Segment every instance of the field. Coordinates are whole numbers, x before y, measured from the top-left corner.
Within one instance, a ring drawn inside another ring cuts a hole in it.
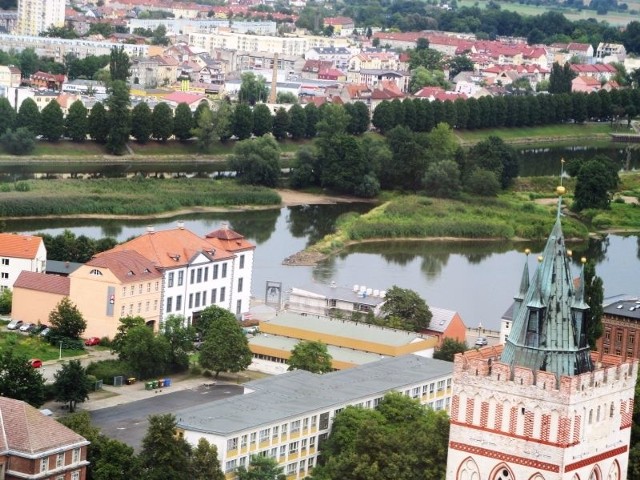
[[[623,26],[634,20],[638,20],[638,16],[629,13],[611,12],[606,15],[597,15],[594,10],[585,10],[550,8],[544,5],[540,6],[521,4],[502,1],[498,1],[498,3],[503,10],[513,11],[522,15],[539,15],[553,9],[563,14],[568,19],[573,21],[594,18],[599,21],[605,21],[612,25]],[[468,7],[478,6],[484,9],[490,0],[459,0],[457,5]],[[628,1],[629,10],[640,10],[640,2],[636,1]]]
[[[611,127],[609,123],[591,123],[589,124],[572,124],[552,125],[535,127],[490,129],[467,131],[462,131],[456,130],[455,133],[463,145],[471,145],[483,140],[489,136],[498,136],[508,143],[543,143],[558,141],[564,139],[570,140],[581,139],[595,140],[599,138],[609,140],[609,134],[614,131]]]
[[[60,354],[59,347],[51,345],[39,336],[25,335],[19,333],[9,332],[0,332],[0,351],[4,351],[12,345],[15,353],[28,358],[37,358],[44,361],[58,359]],[[64,357],[70,357],[85,354],[85,350],[63,350]]]

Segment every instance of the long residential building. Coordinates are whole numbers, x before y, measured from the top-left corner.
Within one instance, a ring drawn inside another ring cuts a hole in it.
[[[22,271],[41,273],[46,272],[46,258],[47,252],[43,241],[41,237],[30,235],[22,235],[10,233],[0,233],[0,291],[8,288],[12,288]]]
[[[249,465],[251,455],[261,455],[276,459],[289,479],[305,478],[317,463],[320,445],[328,436],[335,416],[348,405],[374,409],[386,394],[395,390],[437,410],[449,410],[451,394],[452,363],[411,355],[399,357],[387,358],[350,369],[321,375],[299,370],[247,383],[245,395],[206,403],[176,412],[178,434],[195,446],[202,437],[217,447],[220,462],[228,480],[234,478],[236,467]]]
[[[51,27],[63,27],[65,19],[65,0],[18,0],[17,4],[18,10],[17,24],[15,33],[22,35],[38,35]]]

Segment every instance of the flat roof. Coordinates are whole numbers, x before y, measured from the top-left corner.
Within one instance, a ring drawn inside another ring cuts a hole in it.
[[[620,316],[636,320],[640,320],[640,299],[632,297],[623,298],[617,299],[607,304],[606,301],[603,310],[604,314],[615,316]]]
[[[336,319],[308,314],[299,314],[287,311],[278,314],[264,323],[290,328],[295,328],[326,335],[356,339],[361,341],[398,347],[419,341],[426,340],[429,336],[413,332],[376,326],[371,324],[340,319]]]
[[[345,362],[360,365],[380,360],[385,357],[378,354],[330,345],[327,345],[328,352],[335,361]],[[249,339],[249,346],[253,345],[267,348],[276,349],[281,351],[290,352],[301,340],[288,337],[261,333]]]
[[[341,286],[316,283],[298,287],[292,287],[292,294],[299,294],[302,292],[308,292],[317,295],[321,295],[329,299],[343,300],[349,302],[376,306],[385,302],[385,298],[379,294],[387,292],[384,290],[377,290],[370,289],[374,292],[378,292],[377,296],[370,294],[363,293],[359,285],[357,291],[352,288]],[[362,286],[366,289],[368,287]]]
[[[300,417],[308,413],[332,408],[369,397],[382,396],[391,390],[401,390],[407,386],[452,377],[453,363],[410,354],[398,357],[391,357],[357,367],[322,375],[299,370],[250,382],[245,386],[255,391],[241,396],[219,400],[180,410],[175,413],[178,428],[223,436],[272,424],[290,418]]]

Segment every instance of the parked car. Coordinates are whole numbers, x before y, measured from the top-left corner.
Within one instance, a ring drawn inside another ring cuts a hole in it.
[[[100,344],[100,338],[98,337],[90,337],[84,342],[86,346],[95,346]]]
[[[15,330],[22,326],[23,322],[24,321],[18,320],[13,320],[7,325],[7,329],[10,330]]]
[[[30,333],[35,334],[39,334],[44,330],[47,328],[49,328],[47,325],[43,324],[37,324],[30,332]]]
[[[40,331],[39,335],[43,337],[47,336],[51,330],[50,327],[46,327],[41,331]]]
[[[42,366],[42,360],[35,358],[29,360],[29,363],[32,368],[41,368]]]
[[[475,343],[475,346],[484,346],[488,345],[488,341],[486,337],[478,337]]]
[[[27,333],[33,330],[36,326],[36,324],[34,323],[24,323],[19,327],[19,331],[25,333]]]

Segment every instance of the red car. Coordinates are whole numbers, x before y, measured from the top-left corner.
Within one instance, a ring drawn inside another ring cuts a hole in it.
[[[42,366],[42,361],[39,359],[34,358],[29,360],[29,365],[33,368],[41,368]]]
[[[100,344],[100,338],[98,337],[90,337],[85,341],[85,345],[88,346],[95,346]]]

